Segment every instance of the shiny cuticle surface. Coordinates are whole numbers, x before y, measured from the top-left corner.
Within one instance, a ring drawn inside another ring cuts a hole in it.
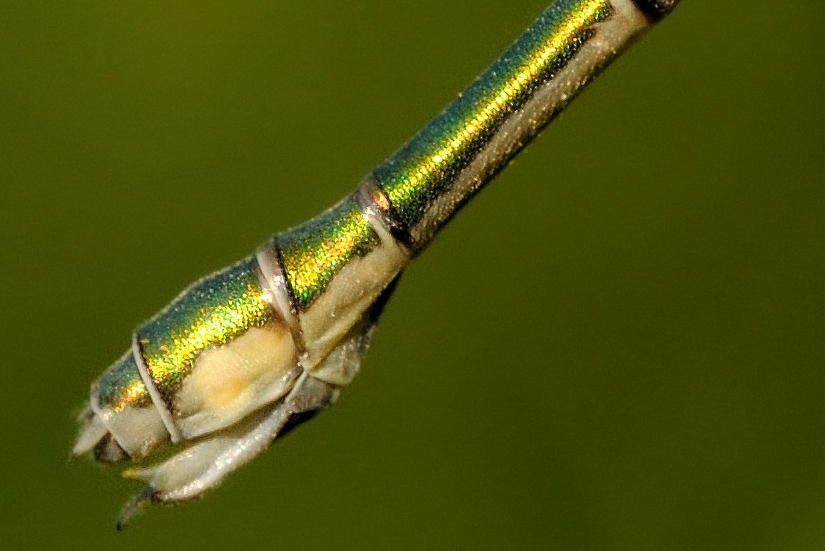
[[[137,330],[138,344],[146,367],[166,405],[171,405],[175,393],[185,377],[191,370],[200,352],[212,346],[219,346],[242,334],[250,328],[262,326],[272,321],[274,314],[269,297],[261,287],[256,259],[251,258],[201,280],[185,291],[158,315]]]

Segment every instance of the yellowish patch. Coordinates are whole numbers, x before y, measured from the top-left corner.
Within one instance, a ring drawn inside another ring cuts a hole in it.
[[[252,328],[226,345],[211,348],[202,352],[196,360],[192,371],[185,380],[175,400],[176,421],[184,438],[191,438],[228,426],[263,405],[280,397],[291,385],[290,373],[295,366],[296,351],[290,331],[283,325],[271,325],[261,328]]]

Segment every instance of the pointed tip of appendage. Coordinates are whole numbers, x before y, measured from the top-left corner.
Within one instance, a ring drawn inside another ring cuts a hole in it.
[[[103,424],[98,417],[92,414],[88,415],[84,412],[79,419],[82,424],[81,430],[73,447],[70,453],[70,459],[84,455],[92,451],[108,433],[108,429]]]
[[[632,0],[639,8],[642,11],[650,17],[658,20],[669,14],[681,0]]]
[[[151,502],[157,492],[151,485],[147,485],[141,493],[136,496],[128,503],[119,516],[116,525],[117,532],[123,531],[129,522],[147,503]]]

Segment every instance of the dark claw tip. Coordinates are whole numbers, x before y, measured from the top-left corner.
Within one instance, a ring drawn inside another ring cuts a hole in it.
[[[122,531],[133,516],[148,503],[151,502],[156,494],[156,490],[151,486],[146,486],[144,490],[131,501],[124,509],[119,516],[116,526],[118,531]]]

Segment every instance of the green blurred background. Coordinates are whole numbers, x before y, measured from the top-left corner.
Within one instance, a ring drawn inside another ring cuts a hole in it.
[[[303,221],[335,202],[441,109],[546,7],[546,0],[393,3],[271,0],[14,1],[0,2],[0,273],[3,435],[0,456],[0,546],[4,549],[517,549],[822,549],[825,545],[825,154],[823,3],[818,1],[732,2],[689,0],[610,69],[442,233],[430,249],[409,268],[388,308],[360,376],[335,407],[278,444],[201,502],[142,515],[124,534],[113,531],[119,507],[140,487],[89,461],[67,462],[76,415],[94,378],[129,345],[130,331],[195,278],[235,261],[275,232]]]

